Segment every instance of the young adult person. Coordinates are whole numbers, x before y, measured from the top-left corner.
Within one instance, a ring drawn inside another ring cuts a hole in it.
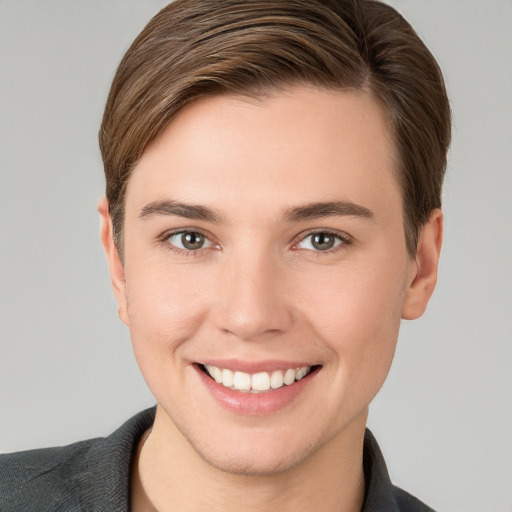
[[[377,443],[366,427],[368,407],[385,379],[393,357],[401,319],[421,316],[435,287],[442,236],[441,190],[450,136],[450,112],[442,77],[435,60],[406,21],[388,5],[370,0],[222,0],[177,0],[157,14],[133,43],[117,69],[99,135],[106,176],[106,198],[100,202],[101,231],[121,320],[129,326],[136,358],[157,403],[157,408],[139,413],[108,438],[86,441],[69,446],[1,456],[0,509],[4,510],[125,510],[194,511],[203,510],[427,511],[432,509],[391,483]]]

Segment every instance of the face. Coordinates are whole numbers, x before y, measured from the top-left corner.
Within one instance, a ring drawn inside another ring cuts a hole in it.
[[[136,358],[149,386],[158,401],[160,416],[182,436],[205,461],[226,471],[260,474],[286,470],[364,428],[368,405],[382,385],[392,361],[401,318],[411,306],[418,261],[408,256],[405,242],[401,196],[394,172],[393,150],[383,112],[368,94],[296,87],[260,100],[226,95],[203,99],[186,108],[145,152],[134,171],[127,188],[124,233],[124,266],[110,258],[121,317],[129,326]]]

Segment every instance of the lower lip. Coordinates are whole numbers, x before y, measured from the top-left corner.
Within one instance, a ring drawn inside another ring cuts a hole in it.
[[[281,409],[288,405],[300,394],[305,390],[318,370],[314,370],[307,375],[302,379],[290,385],[284,385],[280,388],[266,392],[252,393],[237,391],[228,388],[218,383],[207,375],[196,365],[193,365],[203,383],[216,401],[226,409],[232,412],[245,415],[262,415],[272,413]]]

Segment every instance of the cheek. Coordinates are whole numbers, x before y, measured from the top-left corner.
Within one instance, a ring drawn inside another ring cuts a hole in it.
[[[331,269],[327,272],[313,274],[306,278],[302,277],[301,296],[300,303],[304,305],[305,314],[309,312],[314,312],[319,324],[330,331],[333,336],[337,335],[351,334],[350,338],[357,337],[358,332],[362,333],[376,328],[386,338],[388,334],[389,322],[394,326],[400,321],[401,304],[404,292],[404,281],[403,272],[384,265],[354,265],[349,268]],[[382,272],[379,268],[386,268],[386,272]]]
[[[336,269],[324,276],[317,276],[304,286],[312,291],[302,296],[303,315],[308,318],[320,339],[329,346],[339,367],[343,368],[342,378],[361,380],[364,388],[364,382],[382,383],[388,371],[393,357],[401,319],[401,307],[404,291],[402,266],[386,266],[374,265],[355,266],[341,271]],[[379,268],[387,268],[387,272],[378,271]]]
[[[322,296],[315,305],[310,307],[318,312],[314,320],[316,334],[330,350],[332,355],[327,370],[331,372],[333,387],[339,391],[325,398],[340,419],[350,417],[364,410],[373,399],[385,381],[393,360],[400,323],[399,307],[401,291],[392,280],[386,279],[380,281],[380,277],[367,275],[368,279],[344,274],[343,279],[330,281],[329,293]]]
[[[191,272],[189,268],[172,270],[163,266],[153,266],[145,265],[143,270],[126,268],[126,285],[128,316],[132,341],[136,358],[144,374],[146,369],[151,373],[169,363],[169,356],[178,353],[182,344],[191,339],[200,327],[207,313],[208,285],[199,271]]]

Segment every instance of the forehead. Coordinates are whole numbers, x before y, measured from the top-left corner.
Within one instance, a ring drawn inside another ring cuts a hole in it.
[[[385,201],[400,201],[398,186],[395,179],[393,148],[384,112],[369,94],[362,92],[330,91],[313,87],[297,86],[257,99],[231,95],[204,98],[185,108],[180,114],[145,151],[134,171],[127,188],[127,216],[132,206],[139,208],[149,202],[170,197],[182,201],[222,207],[228,210],[231,204],[244,204],[247,209],[264,201],[267,206],[278,208],[300,203],[322,200],[345,199],[371,202],[378,195]]]

